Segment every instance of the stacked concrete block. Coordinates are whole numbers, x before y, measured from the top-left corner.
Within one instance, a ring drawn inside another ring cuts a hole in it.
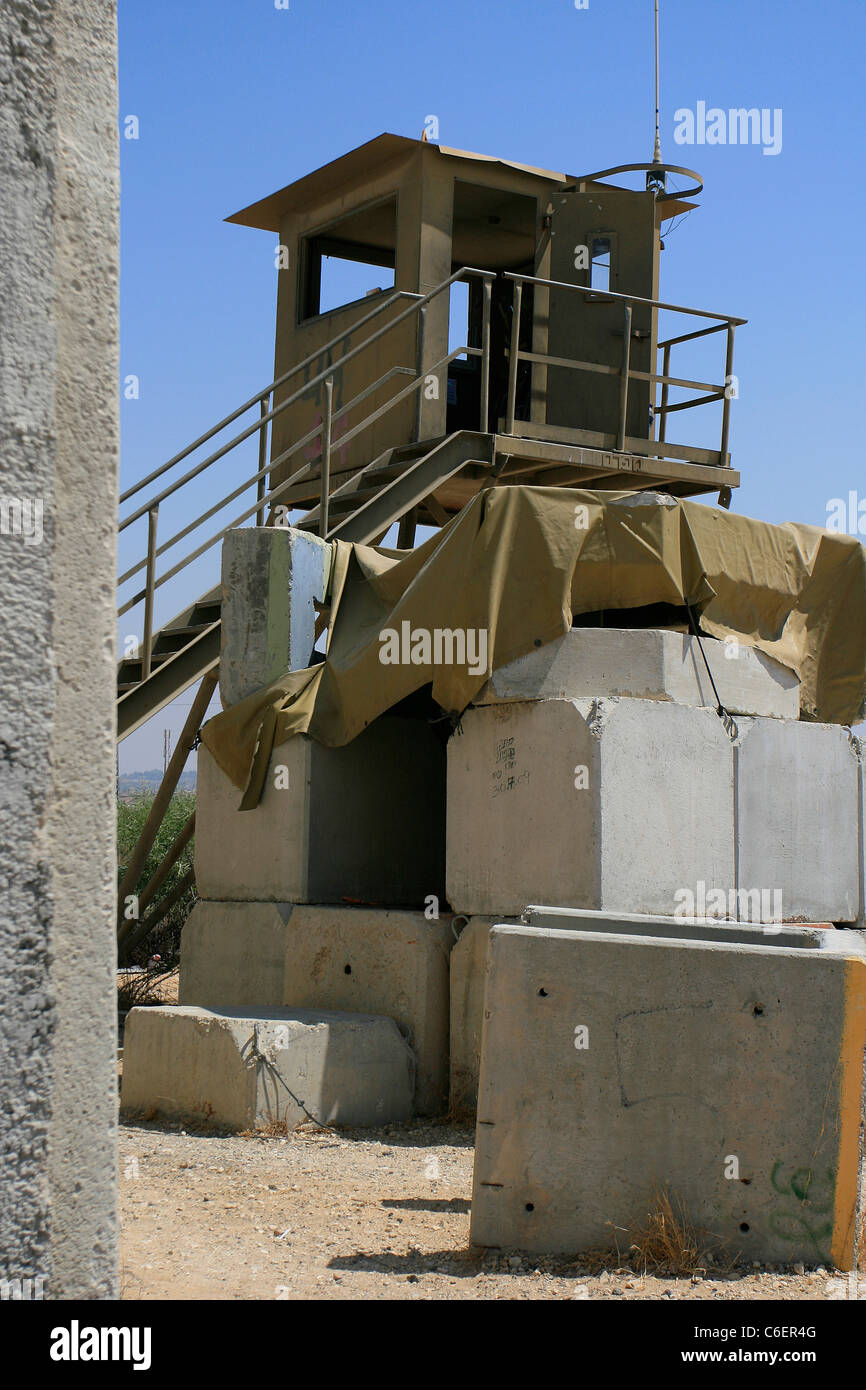
[[[238,810],[241,794],[203,746],[198,754],[195,866],[198,893],[205,899],[307,903],[363,902],[422,907],[429,896],[444,898],[444,830],[445,750],[425,722],[391,717],[378,720],[346,747],[331,749],[300,735],[274,749],[260,804],[250,812]]]
[[[447,895],[453,910],[468,914],[519,915],[527,904],[542,896],[553,905],[659,914],[674,912],[679,890],[699,882],[726,892],[734,882],[733,763],[730,739],[714,711],[649,700],[602,698],[523,701],[470,710],[449,745],[447,808]]]
[[[349,1011],[388,1016],[398,1023],[416,1057],[415,1111],[435,1115],[447,1105],[449,1004],[448,957],[453,940],[450,914],[437,921],[417,912],[256,902],[198,902],[182,934],[179,1002],[215,1008],[243,1008],[251,1012],[282,1007]]]
[[[717,702],[707,670],[708,665],[723,705],[732,713],[797,720],[799,712],[799,682],[793,671],[761,653],[737,643],[703,639],[703,655],[695,638],[685,633],[656,629],[579,628],[496,671],[474,703],[480,705],[522,700],[628,696],[696,707],[717,707]]]
[[[448,1102],[448,956],[452,940],[450,916],[437,917],[444,900],[445,749],[423,721],[385,716],[344,748],[331,749],[301,735],[274,749],[259,807],[240,812],[241,794],[204,747],[199,749],[195,862],[199,898],[182,936],[179,1011],[153,1010],[127,1030],[124,1061],[132,1076],[124,1097],[150,1095],[162,1085],[177,1093],[180,1114],[202,1104],[203,1086],[215,1114],[260,1122],[264,1097],[238,1069],[238,1041],[245,1028],[268,1037],[287,1008],[304,1024],[291,1056],[311,1056],[305,1074],[315,1078],[323,1038],[330,1038],[316,1111],[332,1122],[359,1124],[440,1112]],[[333,547],[289,527],[230,531],[223,546],[221,695],[229,707],[312,659],[317,614],[325,604]],[[400,1088],[373,1080],[386,1101],[371,1108],[365,1070],[369,1039],[381,1041],[389,1031],[401,1040],[400,1076],[411,1059],[414,1071],[407,1102]],[[338,1024],[300,1018],[304,1010],[340,1012]],[[202,1078],[197,1090],[180,1084],[189,1070]]]
[[[656,700],[606,697],[505,701],[470,710],[448,747],[447,891],[450,904],[458,913],[514,916],[542,892],[551,906],[664,915],[676,912],[761,922],[814,921],[853,923],[863,919],[863,756],[847,728],[766,717],[738,717],[733,742],[715,711]]]
[[[735,929],[726,943],[498,925],[492,929],[485,1004],[471,1233],[473,1244],[570,1255],[627,1241],[642,1229],[663,1193],[697,1230],[702,1246],[742,1261],[794,1262],[854,1268],[863,1240],[861,1099],[866,1028],[866,963],[857,933],[840,933],[848,948],[818,950],[738,941]]]
[[[523,924],[540,927],[725,943],[738,942],[821,950],[847,948],[855,939],[824,924],[789,926],[750,926],[729,922],[621,913],[616,914],[530,905],[522,915]],[[489,934],[497,919],[490,916],[475,916],[467,920],[451,953],[450,1095],[452,1108],[461,1114],[476,1112],[484,1006],[485,977]]]
[[[474,1114],[476,1109],[481,1042],[486,961],[490,928],[500,919],[490,916],[473,916],[468,919],[455,918],[455,932],[462,925],[450,955],[450,995],[449,1084],[450,1108],[456,1117]]]
[[[304,669],[311,663],[315,642],[316,604],[322,605],[329,579],[332,547],[319,538],[293,528],[259,527],[228,531],[222,546],[220,691],[224,707],[229,707],[270,684],[288,670]]]
[[[408,1120],[412,1112],[414,1085],[414,1055],[392,1019],[361,1014],[296,1009],[218,1010],[187,1006],[135,1008],[127,1016],[122,1107],[170,1117],[194,1117],[226,1128],[247,1129],[278,1123],[292,1129],[305,1122],[364,1127]]]
[[[844,728],[799,722],[798,680],[786,667],[739,644],[704,640],[703,647],[725,708],[737,717],[732,737],[716,713],[716,701],[697,640],[683,633],[644,630],[578,629],[494,673],[448,746],[447,897],[452,908],[470,919],[452,956],[451,1104],[471,1110],[477,1087],[484,949],[491,922],[515,920],[542,893],[551,909],[575,909],[574,920],[556,924],[584,930],[590,917],[610,931],[632,919],[634,934],[682,935],[684,917],[770,925],[770,936],[755,932],[751,941],[808,949],[814,939],[779,930],[783,923],[853,923],[864,920],[863,773],[859,750]],[[727,928],[703,922],[699,939],[724,941]]]
[[[723,944],[770,945],[810,950],[833,950],[853,944],[858,951],[866,946],[859,934],[836,929],[831,923],[767,924],[720,920],[682,915],[666,917],[624,913],[609,914],[531,904],[522,915],[521,924],[534,927],[680,939]]]
[[[738,885],[754,892],[772,889],[777,896],[770,920],[825,920],[854,923],[859,915],[862,843],[859,807],[861,770],[859,754],[849,730],[838,726],[758,719],[738,720],[739,736],[734,751],[736,792],[735,823]]]

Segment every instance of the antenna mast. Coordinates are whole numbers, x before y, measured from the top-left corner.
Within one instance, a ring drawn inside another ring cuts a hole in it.
[[[655,128],[655,141],[653,159],[654,163],[661,163],[660,126],[659,66],[659,0],[655,0]]]
[[[655,99],[654,130],[655,134],[653,158],[653,164],[660,167],[647,172],[646,187],[657,195],[666,191],[666,175],[662,166],[662,160],[660,138],[660,90],[659,67],[659,0],[654,0],[654,44],[655,66]]]

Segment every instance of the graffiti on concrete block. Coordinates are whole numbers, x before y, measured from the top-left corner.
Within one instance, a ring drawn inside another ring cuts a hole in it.
[[[805,1167],[794,1169],[786,1176],[784,1171],[788,1166],[780,1159],[774,1164],[771,1174],[771,1184],[776,1193],[786,1200],[770,1215],[770,1227],[777,1236],[788,1242],[800,1244],[806,1239],[822,1263],[831,1263],[830,1242],[832,1238],[835,1183],[835,1171],[828,1167],[822,1176]]]

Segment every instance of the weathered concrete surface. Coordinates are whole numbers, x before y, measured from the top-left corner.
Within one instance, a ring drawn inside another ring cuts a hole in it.
[[[198,893],[206,899],[340,903],[344,899],[423,908],[429,894],[444,899],[445,750],[427,723],[388,717],[377,721],[344,748],[329,749],[301,735],[274,749],[261,802],[254,810],[239,812],[240,793],[202,746],[198,752],[197,808],[195,862]]]
[[[450,915],[429,921],[422,912],[387,911],[357,907],[296,906],[274,903],[198,902],[182,932],[179,1001],[213,1008],[244,1007],[258,1013],[262,1007],[291,1007],[362,1012],[392,1017],[405,1033],[417,1059],[415,1110],[421,1114],[438,1114],[447,1104],[449,1005],[448,958],[453,940]]]
[[[697,641],[687,634],[655,629],[574,628],[559,639],[496,671],[473,704],[480,705],[516,700],[600,697],[634,697],[716,709],[717,703]],[[723,704],[730,712],[797,720],[799,713],[799,681],[794,673],[771,658],[745,646],[703,638],[703,647]]]
[[[679,938],[688,941],[783,946],[805,949],[854,951],[866,955],[866,940],[861,933],[848,929],[838,930],[831,923],[753,924],[749,921],[717,921],[710,918],[652,916],[624,913],[610,913],[532,905],[522,914],[521,922],[527,926],[568,930],[599,931],[630,935]]]
[[[6,0],[0,10],[0,517],[0,766],[0,950],[4,963],[0,988],[0,1049],[4,1061],[0,1110],[0,1278],[43,1278],[48,1299],[109,1298],[116,1295],[116,1011],[114,923],[114,736],[116,520],[118,441],[118,178],[115,4],[105,0]]]
[[[474,1114],[476,1109],[480,1060],[484,994],[489,930],[495,924],[501,924],[503,920],[490,916],[473,916],[466,921],[451,951],[450,960],[450,1025],[449,1080],[450,1109],[454,1115]],[[455,919],[455,932],[460,924],[459,919]]]
[[[316,601],[322,603],[328,582],[332,547],[317,537],[293,528],[260,527],[229,530],[222,545],[222,581],[220,690],[223,707],[235,704],[289,671],[309,666],[315,642]]]
[[[615,1227],[621,1240],[644,1223],[655,1193],[666,1186],[709,1242],[746,1260],[853,1266],[863,1236],[861,1095],[866,1034],[866,965],[860,955],[750,945],[734,946],[498,925],[491,931],[480,1083],[471,1233],[473,1244],[562,1253],[612,1245]]]
[[[529,906],[521,917],[524,925],[563,930],[586,931],[726,943],[739,942],[805,949],[841,950],[866,957],[866,939],[852,931],[841,932],[824,923],[785,927],[750,925],[692,919],[535,906]],[[451,952],[450,977],[450,1097],[452,1111],[475,1113],[477,1101],[489,929],[504,922],[491,916],[473,916],[468,920]]]
[[[733,763],[730,740],[715,712],[637,699],[601,700],[555,700],[497,705],[468,711],[448,747],[447,840],[447,894],[452,909],[465,914],[519,915],[527,904],[542,899],[553,905],[666,914],[674,911],[678,890],[698,882],[727,891],[734,883],[733,826]]]
[[[747,889],[777,889],[782,912],[773,914],[774,920],[794,919],[856,922],[860,904],[860,867],[862,844],[859,826],[859,757],[848,730],[839,726],[762,720],[739,720],[739,739],[734,751],[736,799],[737,865],[738,883]]]
[[[292,1009],[248,1010],[169,1006],[134,1008],[127,1018],[124,1040],[122,1103],[125,1110],[154,1111],[162,1115],[212,1121],[215,1125],[243,1129],[284,1122],[290,1130],[308,1121],[362,1128],[407,1120],[411,1116],[414,1086],[414,1055],[392,1019],[364,1014]]]

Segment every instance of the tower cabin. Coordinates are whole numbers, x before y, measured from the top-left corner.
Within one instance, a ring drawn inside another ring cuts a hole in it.
[[[578,177],[385,133],[229,218],[230,222],[271,231],[279,240],[274,394],[264,404],[271,412],[269,504],[309,529],[339,537],[349,512],[391,485],[404,503],[398,544],[412,545],[416,524],[442,525],[482,487],[516,482],[537,485],[667,491],[678,496],[717,492],[724,506],[739,482],[729,452],[734,330],[743,320],[659,301],[659,264],[664,224],[696,205],[681,194],[666,192],[663,166],[635,165]],[[667,424],[674,411],[716,406],[711,448],[688,443],[689,430]],[[718,363],[714,381],[691,380],[680,359],[695,340],[713,335]],[[673,336],[659,339],[659,318],[669,312],[687,316]],[[639,191],[608,179],[641,170],[651,171]]]

